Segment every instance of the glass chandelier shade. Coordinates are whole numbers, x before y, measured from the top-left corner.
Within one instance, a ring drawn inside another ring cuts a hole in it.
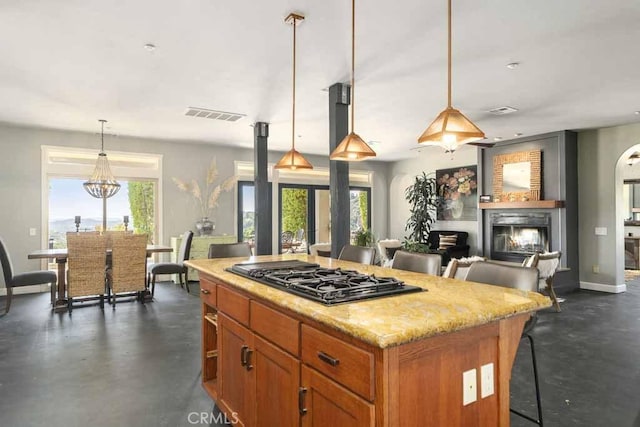
[[[451,18],[452,14],[451,0],[448,0],[448,86],[447,90],[448,98],[448,102],[447,106],[436,118],[422,134],[418,139],[419,143],[425,145],[437,145],[443,147],[446,152],[453,152],[461,145],[471,143],[485,138],[485,134],[470,120],[462,113],[458,110],[452,107],[452,80],[451,76],[452,62],[452,56],[451,52],[452,40]]]
[[[367,158],[376,157],[376,152],[354,131],[355,111],[355,0],[352,0],[352,46],[351,69],[351,109],[350,132],[333,151],[330,155],[330,160],[351,161],[361,161]]]
[[[95,168],[89,180],[83,183],[84,189],[92,196],[96,198],[109,198],[115,195],[120,190],[120,185],[115,179],[110,168],[106,153],[104,151],[104,124],[107,120],[100,120],[102,126],[101,135],[102,144],[100,153],[99,153]]]
[[[292,143],[292,147],[278,162],[274,167],[276,169],[284,169],[294,171],[302,169],[313,169],[311,163],[306,160],[302,154],[295,149],[295,110],[296,88],[296,28],[298,21],[302,22],[305,18],[301,15],[292,13],[285,18],[285,22],[291,24],[293,28],[293,56],[292,67],[293,71],[292,82]]]

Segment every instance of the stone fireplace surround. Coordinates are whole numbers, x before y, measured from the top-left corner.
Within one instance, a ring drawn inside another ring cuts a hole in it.
[[[494,246],[492,218],[500,217],[518,221],[521,217],[539,218],[546,218],[548,230],[547,235],[547,251],[562,251],[561,266],[569,269],[556,275],[555,284],[556,290],[565,293],[579,288],[578,239],[578,223],[577,138],[577,134],[569,131],[562,131],[552,133],[516,139],[500,143],[491,148],[479,149],[478,160],[478,194],[492,194],[493,182],[493,156],[521,151],[538,149],[542,151],[542,200],[555,200],[564,201],[563,207],[549,208],[511,208],[506,204],[486,209],[478,209],[478,228],[477,253],[490,258],[519,262],[526,257],[526,253],[496,253]],[[530,252],[530,249],[518,252]]]

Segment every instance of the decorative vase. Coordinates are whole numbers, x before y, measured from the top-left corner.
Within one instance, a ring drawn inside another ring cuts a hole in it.
[[[195,225],[199,235],[201,236],[210,235],[212,234],[214,229],[215,229],[215,223],[212,221],[207,217],[204,217],[197,221]]]

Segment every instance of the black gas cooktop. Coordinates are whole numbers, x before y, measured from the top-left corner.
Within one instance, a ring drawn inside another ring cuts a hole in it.
[[[318,265],[297,260],[236,264],[227,270],[234,273],[287,292],[327,305],[331,305],[387,296],[423,291],[425,289],[415,286],[407,285],[403,282],[393,277],[378,277],[374,275],[366,275],[354,270],[345,270],[338,268],[325,268]]]

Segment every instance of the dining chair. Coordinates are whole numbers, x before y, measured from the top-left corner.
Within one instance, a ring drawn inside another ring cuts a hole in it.
[[[190,258],[190,254],[193,235],[193,231],[187,231],[182,235],[181,244],[176,258],[176,262],[172,262],[154,263],[149,266],[149,272],[147,278],[147,286],[151,285],[151,295],[154,296],[156,276],[160,274],[177,274],[181,288],[183,285],[183,276],[187,291],[189,293],[188,274],[188,267],[183,263]]]
[[[50,284],[51,288],[52,302],[54,302],[55,294],[55,288],[57,284],[57,277],[55,272],[51,271],[43,270],[14,274],[12,262],[8,251],[4,241],[0,237],[0,263],[2,267],[7,294],[7,298],[5,306],[5,315],[9,312],[12,300],[13,288],[17,287],[35,285]]]
[[[241,242],[239,243],[230,243],[210,244],[208,254],[208,258],[219,258],[242,257],[248,257],[252,256],[251,247],[248,242]]]
[[[461,280],[465,280],[470,267],[473,263],[486,261],[486,258],[478,256],[473,256],[460,259],[451,259],[447,265],[442,275],[443,277],[448,278],[452,278]]]
[[[378,241],[377,244],[378,253],[380,258],[381,266],[386,267],[391,266],[395,252],[402,247],[402,243],[397,239],[384,239]]]
[[[482,283],[533,292],[538,292],[538,287],[539,273],[537,268],[531,267],[512,266],[487,262],[475,262],[470,267],[465,281]],[[537,407],[537,419],[523,413],[517,410],[510,409],[511,412],[543,427],[543,419],[539,383],[534,341],[530,333],[537,322],[537,315],[534,311],[529,320],[525,323],[521,337],[521,339],[526,337],[530,343],[530,347],[533,367]]]
[[[66,235],[68,251],[67,263],[68,267],[67,274],[67,302],[69,313],[73,312],[73,300],[81,297],[100,296],[100,307],[104,309],[104,296],[106,288],[106,281],[105,270],[107,255],[107,237],[99,234],[70,232]]]
[[[111,265],[107,271],[107,278],[109,294],[113,308],[116,309],[116,296],[136,296],[144,305],[144,294],[146,290],[146,262],[147,254],[146,247],[148,239],[148,234],[122,234],[112,236],[112,246]]]
[[[365,247],[350,245],[345,245],[342,249],[338,257],[341,260],[354,262],[371,265],[374,263],[376,253],[375,248],[369,247]]]
[[[441,276],[442,257],[438,254],[430,254],[416,253],[399,250],[395,252],[390,268],[421,273],[437,276]]]
[[[538,291],[547,291],[557,312],[561,312],[560,304],[560,300],[557,296],[553,284],[554,277],[560,265],[561,251],[554,251],[556,252],[537,253],[526,259],[525,259],[524,263],[529,266],[536,267],[540,273]]]

